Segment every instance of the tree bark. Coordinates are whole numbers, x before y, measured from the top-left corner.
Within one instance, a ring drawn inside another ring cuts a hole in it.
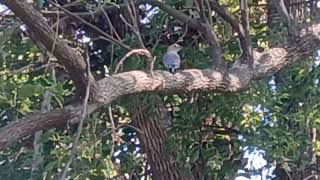
[[[142,148],[143,152],[147,154],[147,161],[150,165],[152,173],[152,178],[156,180],[187,180],[194,179],[191,177],[187,177],[183,175],[182,170],[180,170],[174,159],[175,159],[175,154],[169,154],[164,151],[164,143],[167,137],[166,130],[171,124],[171,118],[162,102],[159,102],[152,107],[144,108],[143,106],[143,102],[136,97],[134,97],[133,105],[130,111],[130,116],[133,123],[139,129],[143,130],[143,133],[138,133],[138,137],[140,141]],[[153,108],[150,113],[149,108]]]

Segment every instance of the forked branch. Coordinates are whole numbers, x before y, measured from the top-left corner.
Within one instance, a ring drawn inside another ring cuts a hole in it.
[[[211,50],[211,54],[210,54],[213,60],[213,64],[212,62],[213,67],[223,67],[222,56],[221,48],[219,42],[219,40],[216,34],[213,29],[213,25],[209,23],[205,12],[206,12],[204,0],[197,0],[197,3],[199,7],[200,11],[200,18],[202,27],[201,28],[207,40],[207,41],[211,47],[210,52]],[[211,12],[210,11],[208,16],[211,16]]]
[[[295,37],[299,34],[298,33],[296,22],[291,18],[286,6],[283,0],[273,0],[274,3],[277,10],[281,17],[281,20],[286,24],[288,29],[289,35],[291,35]]]

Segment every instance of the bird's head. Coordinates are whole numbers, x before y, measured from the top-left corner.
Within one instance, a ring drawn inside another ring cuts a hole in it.
[[[173,44],[169,46],[167,50],[168,53],[170,51],[177,52],[183,48],[179,45],[177,44]]]

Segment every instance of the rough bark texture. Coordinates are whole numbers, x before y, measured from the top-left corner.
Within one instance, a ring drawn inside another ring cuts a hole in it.
[[[189,177],[184,177],[183,174],[177,165],[174,160],[174,154],[169,154],[164,151],[164,142],[167,136],[166,133],[167,128],[171,125],[171,119],[169,114],[168,114],[167,110],[161,102],[154,105],[152,112],[148,111],[147,108],[143,108],[143,102],[137,98],[134,98],[133,108],[130,111],[130,115],[133,122],[135,126],[143,131],[143,133],[138,133],[138,137],[141,143],[142,148],[143,152],[147,154],[147,159],[152,171],[152,178],[156,180],[188,180],[193,178]]]
[[[9,124],[10,125],[4,126],[7,128],[1,128],[0,133],[1,134],[0,147],[4,147],[7,143],[8,142],[13,141],[17,141],[40,130],[50,128],[62,126],[64,125],[66,119],[72,118],[69,112],[65,113],[64,114],[62,110],[55,110],[44,114],[38,113],[31,115],[30,114],[27,118],[23,118],[19,121],[16,121]],[[42,123],[37,123],[37,122],[41,122]]]
[[[29,136],[40,130],[44,130],[52,128],[66,127],[67,123],[69,122],[73,124],[78,123],[81,110],[81,106],[74,107],[72,106],[68,106],[64,109],[60,110],[53,110],[47,113],[35,113],[21,119],[17,121],[15,121],[0,129],[0,149],[4,148],[11,144]],[[92,113],[93,111],[97,109],[97,105],[90,105],[88,108],[88,113]]]

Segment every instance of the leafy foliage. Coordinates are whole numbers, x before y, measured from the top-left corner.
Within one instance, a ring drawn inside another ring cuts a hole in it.
[[[312,158],[312,148],[315,148],[316,158],[320,157],[320,141],[312,142],[311,129],[320,129],[319,90],[319,68],[313,57],[288,68],[273,76],[252,83],[249,88],[237,93],[201,92],[177,92],[153,95],[144,95],[143,107],[149,111],[155,110],[153,105],[163,100],[172,116],[172,126],[167,130],[166,153],[177,153],[174,160],[187,176],[200,168],[206,179],[234,179],[239,169],[245,169],[249,175],[256,173],[256,168],[252,171],[245,167],[244,153],[253,147],[266,151],[264,156],[269,165],[276,162],[276,166],[286,167],[286,171],[291,172],[309,169]],[[133,177],[151,177],[151,171],[145,154],[137,137],[138,130],[132,127],[129,112],[130,104],[127,97],[113,103],[111,115],[105,107],[92,114],[85,124],[70,173],[70,179],[113,179],[120,176]],[[55,63],[55,59],[41,52],[29,38],[22,36],[26,32],[21,32],[1,47],[0,76],[0,123],[1,127],[30,113],[39,111],[45,90],[49,90],[51,94],[47,106],[52,109],[61,108],[72,100],[73,84],[68,80],[60,78],[64,73],[61,67],[48,67]],[[163,69],[160,59],[167,46],[183,36],[181,44],[185,47],[181,53],[183,60],[182,68],[207,68],[211,62],[208,46],[200,33],[196,32],[191,28],[185,26],[158,9],[151,8],[140,13],[141,19],[147,18],[146,22],[140,24],[140,32],[146,45],[157,58],[155,69]],[[54,179],[59,177],[69,156],[73,136],[77,127],[70,125],[65,128],[46,130],[38,143],[43,144],[41,175],[47,179]],[[89,45],[92,70],[99,78],[112,74],[118,61],[125,55],[125,51],[105,41],[95,40],[98,35],[81,22],[75,22],[75,30],[84,32],[83,36],[91,38]],[[0,151],[0,177],[4,179],[22,179],[29,176],[33,152],[33,137],[27,137],[9,149]],[[267,7],[259,6],[260,1],[250,1],[250,29],[253,47],[261,52],[269,48],[271,44],[279,44],[286,40],[286,30],[281,26],[270,30],[266,25]],[[242,54],[231,26],[215,14],[207,18],[212,20],[212,26],[221,40],[224,58],[229,65]],[[137,39],[132,31],[123,28],[123,22],[117,21],[120,12],[109,15],[123,42],[133,47],[138,47]],[[117,5],[121,3],[101,0],[97,1],[87,0],[68,9],[74,12],[82,12],[95,11],[103,4]],[[170,6],[185,12],[189,16],[199,16],[194,1],[171,1],[165,1]],[[130,57],[125,61],[123,71],[146,69],[146,61],[141,57]],[[221,1],[233,15],[238,16],[239,6],[238,1]],[[90,22],[110,34],[111,29],[103,18]],[[74,48],[79,48],[73,39],[65,35],[64,39],[74,43]],[[19,71],[22,67],[39,63],[39,65]],[[45,68],[35,69],[45,63],[50,64]],[[59,0],[60,5],[66,5],[67,1]],[[41,7],[52,9],[44,2]],[[317,161],[316,168],[320,167]]]

